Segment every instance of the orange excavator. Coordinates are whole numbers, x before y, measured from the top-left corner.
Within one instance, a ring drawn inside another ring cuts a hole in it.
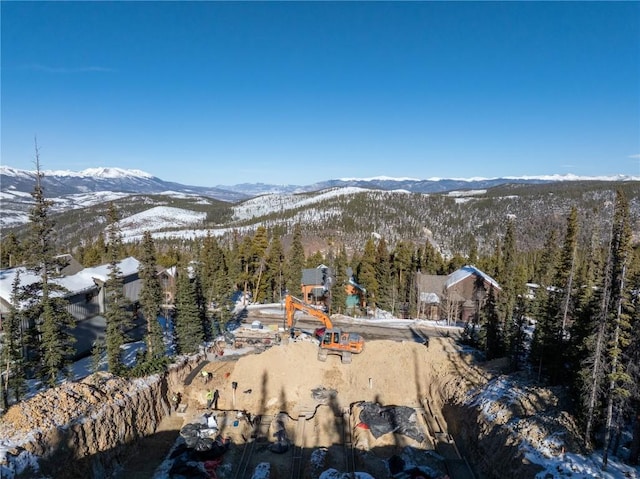
[[[300,311],[314,317],[322,323],[324,327],[315,331],[322,331],[318,334],[320,341],[318,353],[318,360],[322,361],[326,361],[328,355],[333,354],[341,356],[341,360],[343,364],[347,364],[351,363],[351,355],[362,352],[364,345],[364,339],[359,334],[345,332],[338,328],[334,328],[329,316],[321,310],[291,295],[287,295],[285,299],[285,310],[287,326],[290,330],[293,328],[295,315],[296,311]]]

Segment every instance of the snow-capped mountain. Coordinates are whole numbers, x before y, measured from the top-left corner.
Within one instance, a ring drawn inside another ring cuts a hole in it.
[[[250,184],[246,183],[229,186],[216,186],[249,196],[256,196],[264,194],[280,194],[310,192],[339,187],[355,187],[369,189],[392,190],[404,190],[415,193],[440,193],[458,190],[471,190],[486,189],[505,184],[537,184],[570,181],[640,181],[640,176],[636,177],[621,175],[602,177],[586,177],[567,174],[569,175],[553,175],[491,178],[434,178],[424,179],[384,177],[360,178],[345,178],[329,180],[308,185],[272,185],[260,183]]]
[[[285,194],[310,192],[339,187],[354,187],[385,190],[404,190],[416,193],[439,193],[457,190],[485,189],[508,183],[513,184],[535,184],[568,181],[639,181],[640,177],[620,175],[605,177],[584,177],[573,175],[557,175],[487,178],[431,178],[427,179],[383,177],[334,179],[307,185],[278,185],[259,183],[243,183],[230,186],[220,185],[209,187],[191,186],[163,180],[141,170],[116,168],[96,167],[77,172],[64,170],[44,171],[42,182],[46,195],[50,198],[73,194],[106,191],[121,193],[158,194],[170,191],[198,195],[229,202],[234,202],[265,194]],[[0,165],[0,192],[5,193],[32,193],[34,185],[35,172]]]
[[[42,185],[48,198],[52,198],[75,194],[83,194],[104,191],[109,191],[118,193],[159,194],[168,191],[175,191],[183,193],[199,195],[230,202],[246,199],[247,195],[241,193],[214,187],[210,188],[206,187],[191,186],[165,181],[143,171],[117,168],[91,168],[78,172],[62,170],[50,171],[43,171]],[[0,166],[0,189],[3,199],[8,199],[6,195],[32,192],[35,184],[35,172]]]

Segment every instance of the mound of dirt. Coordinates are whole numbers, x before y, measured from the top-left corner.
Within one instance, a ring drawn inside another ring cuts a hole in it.
[[[0,422],[0,436],[9,438],[12,434],[34,430],[46,430],[51,428],[68,426],[73,421],[90,415],[103,406],[105,402],[122,400],[131,388],[130,382],[126,380],[107,373],[99,373],[90,376],[79,382],[68,382],[58,387],[49,389],[39,393],[29,400],[20,402],[9,409]]]
[[[329,356],[326,362],[317,361],[317,345],[307,341],[291,342],[282,346],[272,348],[262,354],[246,356],[238,361],[232,371],[220,385],[220,409],[240,409],[250,411],[255,414],[273,414],[279,411],[289,411],[311,409],[317,404],[312,392],[319,387],[336,391],[335,404],[342,409],[357,401],[372,401],[387,405],[396,404],[419,407],[422,399],[428,391],[429,379],[436,363],[441,361],[437,352],[417,343],[411,342],[400,343],[382,340],[367,342],[363,352],[354,356],[351,364],[342,364],[339,356]],[[235,394],[231,387],[236,382]]]

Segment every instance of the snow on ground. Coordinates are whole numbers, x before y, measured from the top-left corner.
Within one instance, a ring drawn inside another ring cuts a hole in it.
[[[262,216],[277,212],[281,212],[294,209],[313,204],[338,196],[343,196],[371,190],[355,187],[350,187],[346,188],[338,188],[327,190],[319,194],[311,196],[305,195],[285,194],[287,195],[275,194],[265,195],[248,200],[239,205],[234,207],[234,220],[244,220]]]
[[[128,235],[141,235],[146,231],[153,232],[168,227],[185,227],[200,223],[206,219],[206,212],[196,212],[179,208],[163,206],[158,206],[130,216],[119,221],[119,225],[122,231],[126,231]]]
[[[536,479],[557,478],[587,479],[591,478],[612,479],[640,479],[640,466],[632,467],[625,464],[617,457],[609,457],[607,470],[602,472],[602,451],[596,451],[588,456],[564,452],[564,443],[561,434],[550,434],[537,444],[533,444],[525,439],[520,440],[519,447],[529,461],[540,466],[544,469],[537,474]],[[468,405],[478,407],[484,414],[487,421],[500,424],[516,437],[521,422],[527,420],[520,418],[508,418],[507,408],[498,407],[498,405],[508,406],[520,402],[520,398],[527,394],[526,389],[514,383],[509,377],[501,376],[491,381],[481,390],[474,390],[469,393]]]

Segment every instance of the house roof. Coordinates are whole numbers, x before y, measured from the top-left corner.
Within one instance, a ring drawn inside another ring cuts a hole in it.
[[[321,265],[316,268],[302,269],[302,278],[301,283],[304,285],[321,285],[325,287],[329,287],[331,283],[331,280],[333,273],[331,269],[323,265]]]
[[[65,288],[69,291],[66,295],[73,294],[78,294],[89,290],[95,287],[95,279],[104,282],[107,280],[109,269],[108,265],[102,265],[97,267],[83,269],[76,274],[54,278],[51,281]],[[11,304],[12,286],[15,278],[18,273],[20,274],[20,286],[26,286],[40,281],[40,276],[23,267],[18,267],[0,270],[0,298],[8,304]],[[128,257],[118,263],[122,276],[127,277],[138,272],[139,265],[139,261],[132,257]]]
[[[483,278],[483,280],[491,284],[495,289],[501,290],[499,284],[491,277],[485,273],[474,266],[470,265],[467,265],[462,267],[450,274],[447,278],[445,286],[447,289],[459,282],[472,275],[477,275]]]

